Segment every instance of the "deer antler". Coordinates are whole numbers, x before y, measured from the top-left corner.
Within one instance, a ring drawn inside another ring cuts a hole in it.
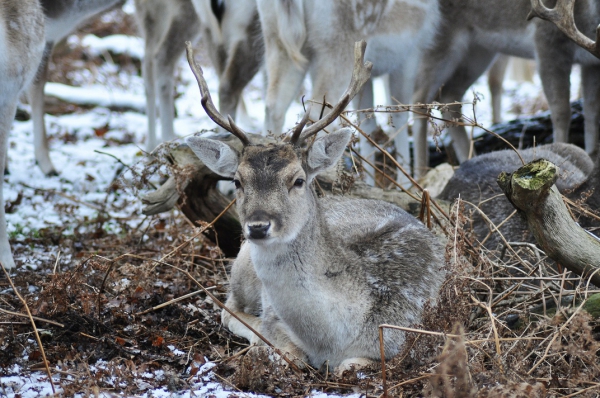
[[[566,35],[577,44],[595,56],[600,58],[600,48],[597,43],[600,42],[600,24],[596,30],[596,39],[594,42],[578,30],[575,24],[574,17],[574,8],[575,0],[558,0],[555,7],[551,9],[543,5],[541,0],[531,0],[532,9],[528,15],[527,20],[537,17],[552,22]]]
[[[206,81],[203,76],[202,68],[194,61],[194,54],[191,42],[187,41],[185,43],[188,62],[193,73],[198,83],[201,95],[202,96],[201,103],[207,114],[214,122],[237,137],[246,147],[250,142],[244,131],[237,126],[229,115],[226,120],[217,110],[212,100]]]
[[[341,113],[371,76],[371,71],[373,64],[369,61],[364,62],[364,57],[366,46],[366,42],[362,40],[355,43],[354,50],[355,62],[351,80],[347,89],[338,102],[329,113],[311,125],[302,132],[302,129],[306,123],[307,116],[303,117],[302,121],[296,127],[290,142],[296,146],[302,141],[322,130],[334,121]],[[306,111],[309,113],[310,109]]]

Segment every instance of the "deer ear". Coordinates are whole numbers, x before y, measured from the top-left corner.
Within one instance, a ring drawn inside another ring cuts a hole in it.
[[[224,177],[233,178],[238,167],[239,161],[238,153],[228,145],[220,141],[206,138],[190,136],[186,140],[189,146],[199,159],[212,171]]]
[[[329,168],[336,164],[341,157],[352,136],[352,130],[349,128],[343,128],[320,138],[315,141],[308,151],[307,158],[307,164],[309,168],[309,173],[313,175]]]

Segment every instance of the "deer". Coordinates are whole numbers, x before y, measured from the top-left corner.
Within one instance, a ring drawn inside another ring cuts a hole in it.
[[[147,151],[152,152],[159,143],[156,132],[156,100],[158,99],[162,141],[170,141],[175,139],[173,123],[174,117],[174,103],[175,67],[184,52],[184,42],[188,40],[195,41],[200,37],[219,76],[219,100],[221,112],[236,117],[236,111],[243,89],[257,73],[262,63],[263,53],[256,0],[232,2],[226,1],[217,2],[208,0],[135,0],[136,18],[145,42],[145,54],[142,65],[142,73],[144,80],[148,121]]]
[[[401,103],[408,104],[411,100],[422,51],[432,45],[439,20],[437,0],[348,0],[344,1],[284,0],[258,0],[258,7],[265,45],[265,64],[268,82],[265,103],[265,130],[277,134],[282,132],[286,110],[298,92],[307,71],[312,79],[312,97],[317,101],[329,98],[337,98],[341,95],[344,85],[351,73],[353,43],[361,38],[368,42],[366,58],[374,63],[373,76],[389,75],[390,96]],[[393,136],[400,163],[410,170],[407,124],[409,115],[405,112],[392,113]],[[357,98],[358,108],[371,108],[373,103],[372,86],[369,81]],[[361,129],[368,133],[375,131],[376,123],[372,115],[367,115],[361,123]],[[366,140],[361,138],[361,150],[365,151],[368,147]],[[320,115],[317,107],[313,107],[312,119]],[[404,176],[399,172],[399,181],[404,181]]]
[[[494,226],[499,226],[498,230],[508,242],[534,242],[533,235],[529,232],[526,222],[516,214],[505,221],[514,211],[514,207],[506,198],[496,181],[501,172],[513,173],[525,163],[541,158],[547,159],[559,167],[560,173],[556,185],[560,192],[575,201],[580,201],[586,196],[589,208],[597,209],[600,204],[600,192],[596,192],[600,175],[600,162],[596,159],[596,164],[584,150],[572,144],[564,143],[553,143],[519,151],[520,157],[512,148],[479,155],[461,164],[438,197],[443,200],[452,201],[460,197],[461,201],[470,203],[466,210],[471,210],[470,205],[477,206],[487,217],[493,225],[484,220],[477,210],[473,212],[472,223],[474,235],[484,247],[493,250],[502,242],[498,234],[493,232]]]
[[[6,164],[8,144],[8,138],[16,111],[20,94],[34,78],[38,66],[41,62],[45,46],[45,19],[43,10],[37,0],[4,0],[0,6],[0,94],[0,147],[0,175],[4,176],[4,169]],[[3,177],[0,181],[0,263],[7,269],[15,268],[15,264],[8,238],[2,184],[3,186]]]
[[[597,102],[598,92],[598,60],[579,48],[549,22],[539,20],[528,21],[531,4],[530,0],[485,0],[481,1],[465,0],[453,1],[445,0],[440,2],[442,18],[434,45],[424,53],[417,91],[413,99],[417,103],[430,103],[443,85],[439,102],[448,103],[461,100],[468,87],[487,69],[498,53],[531,59],[536,58],[544,92],[548,100],[553,126],[553,142],[567,142],[570,119],[569,94],[569,74],[573,63],[580,63],[582,70],[584,113],[586,117],[586,149],[589,153],[595,149],[598,132]],[[415,119],[415,162],[417,170],[425,170],[427,166],[427,127],[425,119]],[[598,17],[595,2],[591,0],[579,0],[575,8],[575,18],[579,27],[587,34],[591,32]],[[468,160],[470,152],[470,140],[463,126],[449,128],[459,163]],[[445,118],[452,119],[460,117],[460,106],[452,106],[444,114]]]
[[[123,1],[124,0],[39,0],[46,16],[45,32],[46,38],[45,50],[41,61],[38,66],[36,77],[27,90],[27,96],[31,106],[31,116],[33,124],[35,159],[42,172],[47,176],[58,175],[57,170],[53,164],[50,157],[48,141],[44,119],[44,87],[47,80],[47,74],[48,64],[55,44],[64,38],[83,22]]]
[[[337,197],[319,198],[312,184],[315,176],[337,165],[352,137],[352,129],[343,128],[316,138],[314,137],[335,120],[370,77],[372,64],[364,59],[366,42],[362,41],[355,44],[355,63],[349,85],[331,112],[308,126],[310,108],[292,131],[289,141],[265,145],[254,145],[243,130],[216,110],[200,68],[194,61],[191,44],[188,48],[188,59],[196,77],[202,94],[202,106],[213,121],[236,136],[244,144],[241,153],[222,142],[205,137],[189,136],[186,141],[196,155],[214,172],[233,181],[236,188],[236,204],[245,240],[232,266],[230,291],[225,305],[236,317],[224,310],[221,323],[233,332],[255,343],[258,339],[238,318],[243,319],[281,350],[317,368],[325,364],[338,369],[369,363],[379,358],[378,326],[383,323],[408,325],[419,322],[425,303],[434,300],[445,277],[442,244],[426,227],[398,207],[383,201]],[[386,330],[384,334],[384,354],[387,359],[397,354],[405,338],[400,330]]]

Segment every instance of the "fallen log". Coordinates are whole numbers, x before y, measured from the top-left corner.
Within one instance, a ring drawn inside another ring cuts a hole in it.
[[[591,277],[591,281],[595,286],[600,286],[600,241],[589,234],[574,221],[555,184],[558,177],[558,167],[544,158],[530,162],[513,173],[500,173],[497,182],[512,205],[525,217],[528,227],[533,234],[538,244],[548,256],[571,271],[585,278]]]
[[[166,182],[155,191],[141,196],[144,207],[142,211],[144,215],[153,215],[168,211],[178,205],[183,213],[193,224],[198,225],[202,222],[211,222],[225,209],[232,199],[225,196],[217,187],[218,182],[225,179],[209,170],[197,157],[185,143],[170,150],[168,157],[172,167],[173,173]],[[421,204],[406,193],[396,190],[386,190],[370,186],[360,181],[356,181],[348,172],[334,170],[318,176],[316,180],[317,192],[322,195],[333,194],[342,194],[354,197],[383,200],[397,205],[415,216],[419,214]],[[237,214],[233,206],[214,223],[214,231],[208,232],[208,238],[217,243],[226,256],[235,258],[240,248],[242,233]],[[211,137],[225,142],[238,151],[242,150],[241,141],[229,134],[224,134]],[[272,138],[249,133],[250,138],[254,144],[266,144],[276,141]],[[447,202],[441,201],[440,205],[447,210],[449,206]]]

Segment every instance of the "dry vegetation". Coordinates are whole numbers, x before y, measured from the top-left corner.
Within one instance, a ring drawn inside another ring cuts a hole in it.
[[[19,269],[11,278],[33,315],[42,319],[36,322],[44,353],[40,350],[27,317],[23,317],[26,308],[10,287],[8,277],[0,275],[0,374],[9,374],[16,363],[25,372],[44,371],[43,353],[47,359],[52,374],[61,376],[60,386],[66,396],[79,392],[91,394],[101,391],[132,395],[160,386],[176,392],[204,376],[197,371],[208,360],[216,363],[215,377],[233,390],[259,392],[276,396],[304,396],[315,390],[343,393],[358,392],[370,397],[384,395],[384,386],[388,396],[489,397],[598,396],[600,390],[599,323],[584,308],[582,302],[597,290],[575,275],[563,271],[530,243],[489,251],[480,248],[468,232],[468,211],[458,204],[444,223],[448,242],[446,255],[449,274],[437,307],[428,309],[421,325],[413,325],[404,352],[385,364],[385,385],[380,365],[359,373],[347,372],[342,378],[310,368],[299,371],[273,363],[264,352],[247,356],[247,343],[220,327],[220,310],[206,294],[206,290],[223,301],[227,290],[227,262],[204,236],[200,227],[190,225],[177,211],[141,230],[122,224],[124,234],[112,235],[101,228],[102,219],[96,220],[99,229],[63,238],[60,230],[46,231],[18,249],[35,254],[55,246],[73,260],[57,269],[58,259],[43,255],[36,270]],[[73,53],[59,59],[63,77],[69,68],[89,67],[99,60],[81,60]],[[96,23],[84,28],[88,31],[122,31],[132,23]],[[113,189],[131,189],[132,181],[116,181]],[[182,300],[158,307],[168,301],[188,295]]]

